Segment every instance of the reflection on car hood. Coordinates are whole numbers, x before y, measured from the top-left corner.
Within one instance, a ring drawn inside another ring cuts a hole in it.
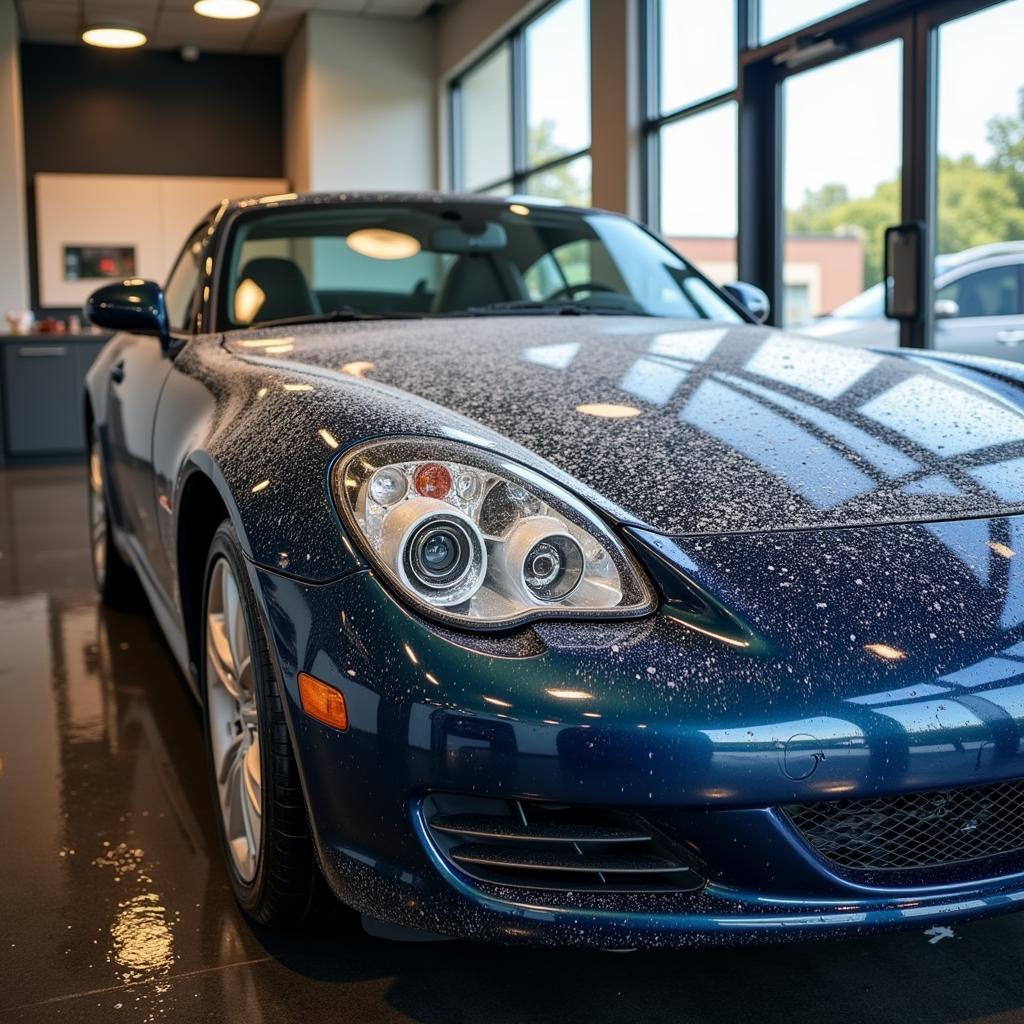
[[[637,318],[565,317],[500,317],[321,325],[236,332],[225,339],[230,351],[284,364],[303,364],[383,383],[382,400],[425,399],[479,422],[542,457],[615,503],[634,521],[672,535],[937,520],[1024,510],[1024,404],[1018,387],[1002,379],[926,358],[893,357],[789,335],[768,328]]]

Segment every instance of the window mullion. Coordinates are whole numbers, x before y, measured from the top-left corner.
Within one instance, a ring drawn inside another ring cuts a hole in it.
[[[523,177],[527,171],[528,149],[528,137],[526,62],[525,41],[523,29],[519,29],[511,36],[511,59],[512,147],[513,173],[515,177]]]
[[[455,191],[463,189],[465,183],[464,150],[462,142],[462,89],[461,82],[457,82],[450,90],[448,111],[449,117],[449,178]]]

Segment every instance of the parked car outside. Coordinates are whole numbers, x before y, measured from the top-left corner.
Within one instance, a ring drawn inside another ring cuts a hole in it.
[[[1024,360],[1024,241],[979,246],[956,254],[936,257],[934,349],[993,358]],[[893,348],[899,346],[899,324],[884,317],[884,284],[878,283],[821,318],[793,327],[799,333],[840,343],[869,347]]]

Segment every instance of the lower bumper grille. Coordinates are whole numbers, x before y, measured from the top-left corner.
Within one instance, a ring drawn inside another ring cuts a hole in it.
[[[781,810],[804,840],[822,857],[844,869],[867,871],[915,870],[942,867],[1024,851],[1024,779],[985,786],[942,790],[872,799],[844,799],[783,806]]]
[[[423,815],[431,838],[440,855],[462,874],[491,885],[565,892],[692,892],[704,886],[706,874],[696,856],[668,840],[635,814],[521,801],[502,801],[447,795],[434,795],[424,802]]]

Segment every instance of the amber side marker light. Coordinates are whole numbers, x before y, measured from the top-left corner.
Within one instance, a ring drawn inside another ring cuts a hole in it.
[[[300,699],[303,710],[307,715],[332,727],[343,731],[348,729],[348,715],[344,696],[336,689],[306,673],[298,673],[298,682]]]

